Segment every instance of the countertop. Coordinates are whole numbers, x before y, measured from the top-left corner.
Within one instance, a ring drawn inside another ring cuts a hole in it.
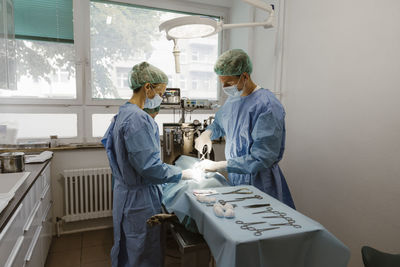
[[[41,173],[50,161],[50,159],[43,163],[25,164],[25,171],[30,173],[28,177],[15,193],[13,199],[9,202],[7,206],[0,214],[0,232],[1,232],[16,210],[21,202]]]

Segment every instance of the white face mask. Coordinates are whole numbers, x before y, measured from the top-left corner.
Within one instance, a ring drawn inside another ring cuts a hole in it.
[[[151,109],[152,109],[156,108],[160,106],[163,100],[163,98],[158,94],[156,92],[154,98],[150,99],[147,96],[146,98],[144,106],[144,108]],[[153,87],[152,90],[154,91]]]
[[[238,82],[236,85],[235,85],[223,87],[223,89],[225,93],[226,94],[231,97],[240,97],[242,93],[242,91],[239,91],[237,86],[240,81],[240,78]],[[243,85],[243,87],[242,90],[244,87]]]

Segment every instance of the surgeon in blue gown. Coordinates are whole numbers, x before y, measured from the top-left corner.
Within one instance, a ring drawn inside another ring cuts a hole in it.
[[[158,185],[165,183],[175,183],[183,179],[190,179],[193,174],[190,170],[182,170],[177,167],[163,163],[160,158],[160,143],[158,127],[153,118],[142,109],[155,109],[160,106],[168,79],[163,71],[145,62],[143,62],[134,66],[129,76],[129,82],[133,92],[133,96],[127,103],[120,107],[118,114],[114,117],[102,141],[107,153],[114,180],[113,210],[114,244],[111,253],[112,266],[140,267],[163,266],[163,254],[160,237],[160,226],[150,227],[146,226],[146,220],[152,216],[161,212],[161,192]]]
[[[282,158],[285,146],[285,112],[282,105],[272,92],[257,85],[251,80],[252,64],[248,55],[242,49],[232,49],[221,54],[213,69],[218,75],[224,91],[229,96],[225,103],[217,112],[214,121],[200,137],[196,139],[195,147],[201,154],[205,145],[210,152],[212,145],[212,140],[225,136],[226,141],[225,150],[226,161],[217,162],[205,160],[199,166],[207,171],[227,171],[230,183],[234,185],[240,185],[249,184],[272,196],[291,207],[295,208],[289,189],[283,174],[278,164]]]

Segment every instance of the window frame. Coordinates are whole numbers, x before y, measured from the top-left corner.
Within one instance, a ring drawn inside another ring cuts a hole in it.
[[[84,132],[83,134],[84,126],[84,117],[83,119],[84,114],[83,110],[77,106],[66,106],[60,105],[54,106],[46,105],[48,106],[36,105],[27,105],[19,106],[15,109],[13,105],[0,105],[0,114],[5,113],[22,113],[27,114],[25,113],[46,114],[77,114],[77,136],[74,138],[59,138],[61,144],[80,143],[84,143]],[[33,140],[38,141],[48,141],[50,138],[22,138],[17,141],[29,141]]]
[[[92,137],[92,122],[91,118],[92,114],[99,113],[109,114],[117,112],[119,107],[124,104],[127,100],[96,99],[92,99],[91,75],[90,34],[90,4],[91,0],[73,0],[73,21],[75,61],[76,83],[76,99],[43,99],[21,98],[1,98],[0,113],[33,113],[54,113],[60,110],[74,110],[78,115],[78,134],[77,138],[60,138],[60,143],[83,143],[98,142],[102,138]],[[224,22],[229,22],[229,9],[225,7],[220,7],[207,4],[189,2],[181,0],[156,0],[152,1],[140,0],[109,0],[110,4],[117,4],[122,3],[137,6],[181,12],[203,14],[224,18]],[[219,34],[218,41],[218,54],[228,49],[229,32],[224,31]],[[216,104],[220,104],[224,101],[219,80],[217,82],[217,99]],[[163,109],[159,112],[163,114],[173,114],[179,111]],[[196,112],[207,114],[210,113],[210,110],[200,110]],[[36,137],[29,140],[39,140]]]

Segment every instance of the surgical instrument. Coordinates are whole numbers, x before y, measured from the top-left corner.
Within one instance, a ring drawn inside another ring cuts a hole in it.
[[[204,160],[207,154],[208,146],[206,145],[204,145],[202,151],[201,155],[202,153],[202,155],[200,159],[200,160]]]
[[[206,206],[207,206],[211,207],[215,205],[213,204],[206,204]],[[238,206],[236,204],[232,204],[233,208],[236,208]],[[220,204],[224,205],[227,203],[221,203]]]
[[[219,202],[220,204],[225,205],[226,203],[235,202],[243,201],[243,199],[237,199],[225,201],[225,200],[220,199]]]
[[[266,223],[265,221],[259,222],[253,222],[245,223],[245,222],[238,220],[240,221],[236,221],[236,224],[241,224],[240,228],[246,230],[250,230],[252,228],[254,227],[249,227],[249,225],[261,224]]]
[[[243,197],[235,198],[239,200],[240,199],[244,200],[249,199],[263,199],[263,197],[259,195],[253,195],[255,196]]]
[[[257,236],[261,236],[262,234],[262,232],[276,229],[278,229],[281,227],[272,227],[268,228],[260,229],[255,229],[251,231],[255,231],[254,235]]]
[[[282,217],[286,216],[286,213],[282,212],[280,212],[275,210],[274,211],[272,207],[267,207],[265,211],[261,211],[253,213],[254,214],[269,213],[275,214],[273,218],[278,217]]]
[[[247,188],[241,188],[230,192],[220,193],[223,194],[251,194],[254,192]]]
[[[273,213],[271,211],[265,210],[267,211],[262,211],[251,213],[254,214],[269,213]],[[287,214],[283,212],[279,214],[283,215],[281,216],[285,216]],[[280,217],[278,216],[270,216],[271,218],[276,217]]]
[[[300,225],[294,224],[294,222],[289,222],[287,223],[281,223],[269,224],[272,226],[291,226],[295,228],[302,228],[302,226]]]
[[[295,222],[295,220],[289,217],[283,216],[264,216],[261,218],[281,218],[287,220],[289,222]]]
[[[264,204],[255,204],[244,206],[242,207],[245,208],[257,208],[270,206],[270,204],[268,203]]]
[[[258,195],[255,195],[251,197],[236,198],[232,200],[219,200],[219,204],[220,202],[223,206],[224,205],[227,203],[232,202],[236,202],[243,201],[247,199],[262,199],[264,198]]]

